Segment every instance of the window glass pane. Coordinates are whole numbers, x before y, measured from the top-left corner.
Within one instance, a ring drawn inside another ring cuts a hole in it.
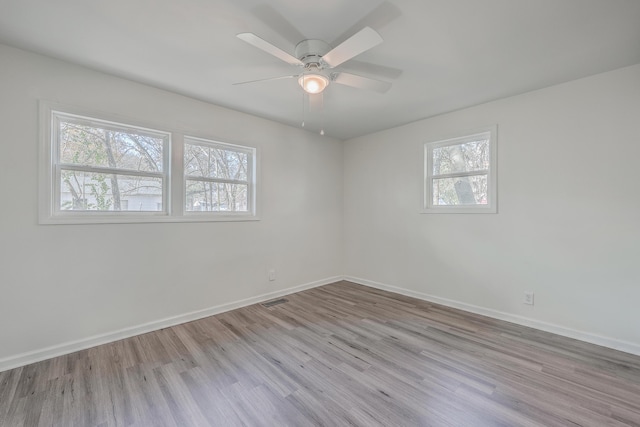
[[[162,178],[150,177],[142,177],[118,174],[107,174],[62,170],[61,176],[60,210],[105,211],[163,211]]]
[[[187,180],[186,185],[186,211],[215,211],[244,212],[248,212],[248,185],[242,184],[238,184],[207,182],[192,180]]]
[[[481,170],[487,170],[489,167],[489,138],[436,148],[433,149],[433,175],[437,175],[461,172],[469,172]]]
[[[485,205],[488,203],[487,196],[487,174],[482,175],[477,175],[466,177],[461,177],[438,179],[433,179],[432,183],[433,205],[445,206],[464,205]]]
[[[163,168],[163,147],[167,137],[163,135],[153,135],[128,129],[116,130],[97,124],[90,124],[61,117],[59,121],[59,154],[61,163],[74,164],[86,166],[103,167],[150,172],[161,172]]]
[[[243,181],[247,181],[248,154],[244,152],[219,148],[212,146],[185,143],[184,154],[184,167],[186,175],[191,176],[214,178]]]

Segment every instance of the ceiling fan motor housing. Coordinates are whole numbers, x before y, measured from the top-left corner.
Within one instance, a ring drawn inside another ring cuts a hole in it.
[[[310,64],[317,64],[319,68],[324,68],[324,64],[321,63],[322,56],[329,52],[331,48],[325,41],[312,39],[302,41],[296,45],[295,52],[295,56],[303,62],[306,66]]]

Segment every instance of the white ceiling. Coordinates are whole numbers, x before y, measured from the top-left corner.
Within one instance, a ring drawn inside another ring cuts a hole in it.
[[[476,104],[635,64],[640,63],[640,0],[625,0],[227,0],[0,0],[0,42],[35,51],[227,107],[298,127],[302,120],[303,95],[294,78],[235,86],[234,82],[294,74],[297,69],[235,38],[236,33],[252,32],[293,54],[295,43],[305,38],[323,39],[334,46],[366,25],[378,30],[385,42],[341,66],[342,70],[393,82],[391,90],[384,95],[333,84],[325,91],[323,113],[316,104],[306,118],[308,130],[319,131],[323,121],[326,134],[343,140]]]

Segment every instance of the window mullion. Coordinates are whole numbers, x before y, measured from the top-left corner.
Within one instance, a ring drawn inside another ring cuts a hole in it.
[[[185,212],[185,193],[186,179],[184,173],[184,135],[180,133],[172,133],[172,140],[170,185],[171,188],[170,199],[171,214],[178,216],[183,216]]]
[[[109,174],[133,176],[146,177],[151,177],[162,178],[166,175],[161,172],[147,172],[124,169],[78,165],[70,164],[60,164],[56,166],[58,166],[60,171],[64,170],[93,173]]]
[[[185,175],[185,180],[197,181],[204,182],[216,183],[235,184],[248,185],[250,181],[235,180],[219,178],[214,178],[198,176]]]
[[[467,172],[461,172],[444,174],[434,175],[429,176],[434,179],[456,178],[457,177],[467,177],[474,176],[487,175],[489,172],[488,168],[484,170],[479,170]]]

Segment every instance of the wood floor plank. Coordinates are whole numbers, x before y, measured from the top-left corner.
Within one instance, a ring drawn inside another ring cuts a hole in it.
[[[288,302],[270,307],[258,304],[0,373],[0,427],[9,426],[100,426],[433,426],[640,426],[640,357],[459,310],[347,282],[339,282],[287,296]]]

